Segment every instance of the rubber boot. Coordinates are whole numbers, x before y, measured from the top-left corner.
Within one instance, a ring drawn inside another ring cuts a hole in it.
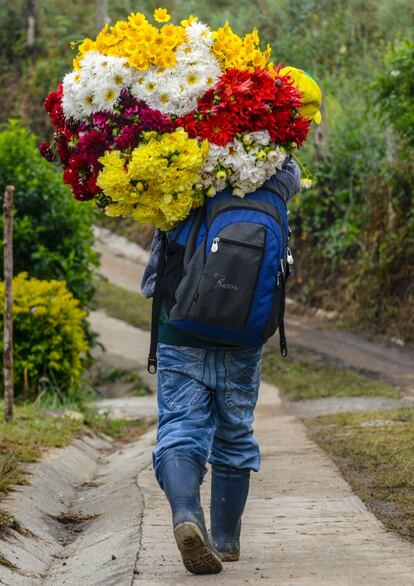
[[[222,465],[212,465],[211,499],[211,535],[214,546],[223,562],[236,561],[240,558],[240,544],[241,522],[249,490],[250,470],[234,468]]]
[[[174,452],[165,454],[160,464],[160,476],[162,487],[171,506],[174,535],[177,545],[180,551],[185,569],[194,574],[211,574],[220,572],[222,568],[220,557],[213,547],[208,536],[200,500],[200,485],[202,481],[202,468],[196,460],[186,454]]]

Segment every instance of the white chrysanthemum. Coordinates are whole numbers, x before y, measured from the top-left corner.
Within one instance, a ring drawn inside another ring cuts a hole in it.
[[[96,99],[93,87],[89,85],[84,85],[86,86],[82,86],[76,96],[78,115],[73,117],[79,120],[88,116],[89,116],[98,110],[97,106]]]
[[[186,29],[186,37],[189,43],[195,47],[203,46],[207,47],[211,47],[214,40],[212,36],[212,32],[208,26],[200,22],[192,22]]]
[[[87,86],[89,92],[88,81],[79,71],[73,71],[66,75],[63,80],[63,90],[62,107],[66,118],[81,119],[83,111],[80,101],[84,99],[84,90]]]
[[[112,111],[119,98],[120,94],[122,88],[114,84],[107,84],[100,86],[96,87],[95,92],[95,105],[96,109],[93,111]]]
[[[109,56],[104,55],[96,51],[89,51],[83,58],[80,63],[81,70],[89,79],[94,78],[96,84],[109,84],[113,83],[122,87],[128,87],[132,81],[132,74],[127,59],[119,57]]]
[[[263,146],[267,146],[270,144],[271,140],[270,135],[268,131],[257,131],[249,133],[254,143],[257,143]]]
[[[249,146],[248,150],[241,140],[237,139],[224,146],[210,145],[209,152],[202,171],[202,184],[205,189],[212,187],[217,192],[222,190],[228,185],[232,186],[234,195],[241,197],[256,190],[281,167],[286,156],[277,146],[272,147],[269,134],[265,131],[249,133]]]

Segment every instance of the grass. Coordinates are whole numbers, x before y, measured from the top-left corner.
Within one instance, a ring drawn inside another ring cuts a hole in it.
[[[25,464],[36,462],[47,448],[58,448],[66,446],[77,436],[90,433],[104,434],[120,441],[132,441],[148,429],[150,423],[124,420],[111,420],[104,415],[99,415],[92,409],[81,404],[65,405],[66,408],[72,407],[66,416],[62,413],[57,415],[50,412],[51,403],[30,403],[15,406],[14,420],[10,423],[0,422],[0,494],[9,491],[12,485],[27,484]],[[79,414],[77,419],[72,418],[74,411]]]
[[[262,368],[263,379],[279,387],[286,398],[292,401],[296,401],[332,397],[375,396],[399,398],[400,394],[395,388],[382,382],[331,362],[312,352],[294,348],[290,348],[288,358],[283,359],[275,346],[267,346],[264,350]]]
[[[97,290],[94,299],[95,304],[100,308],[104,309],[109,316],[122,320],[136,327],[149,331],[151,326],[151,301],[138,294],[101,279],[97,283]]]
[[[310,422],[310,435],[321,447],[329,453],[340,469],[344,477],[368,507],[389,529],[397,532],[405,538],[414,541],[414,408],[400,408],[391,411],[363,412],[321,416]]]

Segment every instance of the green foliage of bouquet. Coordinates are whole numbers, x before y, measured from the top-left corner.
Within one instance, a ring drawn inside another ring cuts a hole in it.
[[[84,306],[89,303],[94,292],[92,277],[97,261],[96,255],[92,249],[93,237],[90,227],[94,211],[89,205],[79,206],[69,196],[68,188],[62,184],[61,175],[39,155],[35,137],[12,121],[0,135],[0,197],[3,197],[5,186],[12,183],[15,187],[14,204],[15,209],[14,222],[14,262],[15,274],[25,270],[32,276],[44,279],[65,279],[70,290],[81,302]],[[4,264],[0,250],[0,268]]]
[[[17,394],[33,394],[50,386],[65,392],[79,381],[82,371],[82,354],[87,352],[89,346],[84,333],[83,324],[86,313],[79,307],[79,303],[68,290],[64,282],[55,280],[44,281],[28,277],[27,273],[22,273],[13,279],[14,300],[13,304],[14,324],[14,381]],[[0,305],[1,309],[0,320],[3,321],[4,283],[0,284]],[[1,340],[0,345],[0,356],[4,353]]]

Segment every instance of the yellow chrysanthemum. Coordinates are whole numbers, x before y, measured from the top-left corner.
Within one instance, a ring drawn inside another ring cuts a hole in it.
[[[161,229],[170,229],[178,222],[186,217],[192,208],[203,204],[203,194],[194,190],[194,186],[200,182],[200,174],[209,149],[208,141],[201,142],[190,138],[183,128],[179,128],[175,132],[158,135],[155,131],[143,133],[144,142],[134,150],[128,160],[117,150],[106,152],[99,160],[103,168],[98,177],[97,184],[112,201],[105,211],[107,215],[115,216],[131,214],[134,219],[143,222],[151,221]]]
[[[190,15],[188,18],[181,21],[181,25],[185,28],[189,26],[190,24],[194,22],[198,22],[199,18],[193,15]]]
[[[155,8],[153,15],[156,22],[161,23],[169,22],[171,18],[166,8],[157,8],[156,10]]]
[[[213,52],[218,59],[223,70],[231,68],[236,68],[242,70],[253,71],[258,68],[266,68],[268,64],[271,52],[271,47],[267,44],[266,51],[260,50],[260,38],[257,30],[255,29],[250,33],[246,34],[243,39],[233,32],[228,22],[224,26],[213,32],[214,43],[212,48]]]

